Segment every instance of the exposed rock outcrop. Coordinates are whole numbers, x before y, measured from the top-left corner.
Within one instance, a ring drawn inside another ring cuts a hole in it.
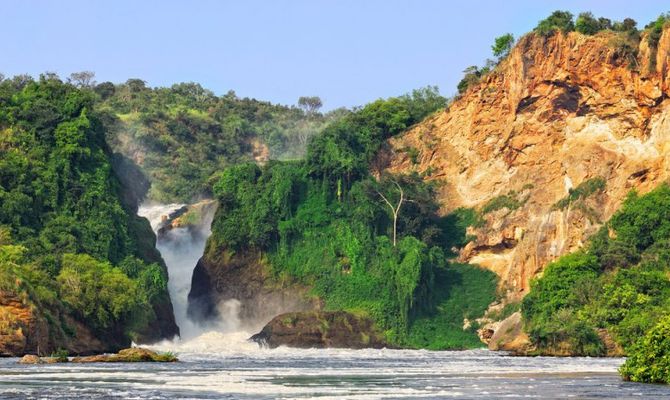
[[[642,39],[637,62],[640,68],[630,68],[620,49],[612,45],[615,33],[603,32],[594,36],[586,36],[575,32],[544,37],[532,33],[523,37],[508,57],[495,70],[453,103],[448,110],[438,113],[419,124],[402,136],[390,141],[391,149],[379,158],[389,160],[388,169],[393,172],[416,171],[425,175],[427,180],[444,181],[439,198],[444,214],[459,207],[480,208],[498,196],[523,194],[516,209],[505,208],[483,215],[484,223],[469,232],[476,239],[460,252],[460,261],[479,264],[496,272],[510,300],[518,300],[528,292],[530,280],[549,262],[566,253],[578,249],[618,208],[631,190],[649,191],[670,177],[670,80],[668,72],[670,56],[670,28],[663,32],[655,57],[655,69],[649,69],[649,60],[653,55]],[[603,177],[607,187],[587,199],[556,208],[557,203],[581,183],[597,177]],[[409,157],[407,148],[418,149],[419,158]]]
[[[20,356],[26,354],[50,354],[60,348],[74,354],[91,354],[118,349],[119,344],[112,340],[105,344],[91,332],[87,327],[68,316],[63,316],[63,320],[58,322],[59,317],[50,324],[41,310],[32,302],[26,293],[17,289],[17,291],[0,291],[0,356]],[[63,332],[63,324],[67,326],[69,333]]]
[[[214,213],[217,207],[217,202],[211,199],[207,199],[192,204],[186,205],[176,210],[170,214],[162,217],[163,219],[159,228],[157,234],[160,239],[169,239],[166,233],[171,230],[177,228],[185,228],[190,229],[196,233],[204,234],[204,232],[211,224]]]
[[[531,349],[531,345],[528,336],[524,333],[522,317],[520,312],[515,312],[510,316],[503,320],[487,326],[482,329],[487,332],[483,336],[481,331],[480,336],[484,342],[488,344],[490,350],[497,350],[509,351],[514,354],[521,355],[525,355],[529,353]]]
[[[267,262],[259,252],[249,250],[236,252],[218,248],[209,240],[204,256],[198,261],[193,274],[191,289],[188,298],[188,314],[191,319],[204,322],[219,317],[222,305],[229,301],[239,301],[241,306],[238,317],[243,328],[257,330],[278,314],[291,311],[302,311],[318,309],[321,305],[309,296],[307,288],[292,284],[281,286],[271,278]]]
[[[47,322],[44,318],[26,299],[22,298],[19,294],[7,291],[0,291],[0,356],[11,356],[31,352],[36,353],[40,348],[45,349],[49,349],[49,335]]]
[[[382,348],[388,346],[382,335],[370,318],[358,316],[344,311],[301,312],[281,314],[272,319],[260,332],[249,339],[262,345],[274,348],[281,346],[300,348]]]

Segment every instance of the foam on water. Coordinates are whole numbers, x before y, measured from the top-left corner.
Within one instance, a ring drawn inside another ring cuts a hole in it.
[[[260,349],[238,333],[223,334],[211,332],[190,340],[157,344],[154,348],[176,351],[182,362],[163,364],[83,364],[25,366],[16,364],[16,359],[0,359],[0,397],[21,398],[125,398],[148,399],[185,398],[201,399],[224,398],[282,398],[291,399],[324,398],[376,399],[383,398],[480,398],[484,399],[514,397],[541,398],[670,398],[670,390],[667,386],[637,384],[621,381],[615,370],[623,359],[584,358],[512,357],[484,350],[439,352],[406,350],[288,349]]]

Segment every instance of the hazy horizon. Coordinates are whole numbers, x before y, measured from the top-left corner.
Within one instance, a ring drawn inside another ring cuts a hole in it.
[[[149,86],[168,86],[181,82],[196,82],[220,96],[232,89],[240,96],[290,105],[295,104],[299,96],[314,95],[323,98],[324,110],[361,105],[381,97],[399,95],[427,85],[437,85],[445,97],[453,94],[465,68],[471,65],[482,65],[491,52],[490,47],[495,37],[508,32],[518,38],[557,8],[575,13],[586,11],[615,20],[631,17],[642,27],[670,7],[657,1],[641,1],[633,4],[623,1],[565,1],[560,4],[518,0],[503,4],[493,1],[457,3],[436,1],[338,1],[310,2],[305,0],[280,2],[249,1],[242,3],[203,1],[181,3],[174,1],[149,1],[138,4],[127,0],[106,4],[74,0],[58,2],[10,0],[3,2],[5,17],[0,32],[7,39],[0,44],[0,73],[10,76],[25,73],[35,76],[48,71],[67,77],[70,73],[86,70],[96,72],[96,81],[121,83],[133,77],[145,80]]]

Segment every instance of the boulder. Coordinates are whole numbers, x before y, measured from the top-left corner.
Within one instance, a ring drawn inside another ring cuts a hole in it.
[[[142,348],[128,348],[120,351],[116,354],[106,354],[83,357],[74,357],[71,362],[78,363],[116,362],[174,362],[179,360],[175,356],[169,353],[160,354],[150,350]]]
[[[258,334],[252,336],[249,340],[256,341],[259,345],[274,348],[281,346],[300,348],[380,348],[389,347],[381,332],[370,318],[343,311],[312,311],[310,312],[297,312],[281,314],[272,319]]]
[[[20,364],[41,364],[42,360],[36,355],[28,354],[24,356],[17,362]]]

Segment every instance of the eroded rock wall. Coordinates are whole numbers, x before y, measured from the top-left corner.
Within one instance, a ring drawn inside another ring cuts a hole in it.
[[[628,60],[614,44],[615,34],[608,31],[589,37],[575,32],[547,37],[531,34],[522,38],[506,60],[476,86],[471,88],[445,111],[432,116],[398,138],[391,140],[391,150],[379,157],[389,160],[388,169],[393,172],[416,171],[425,175],[427,180],[443,181],[439,199],[445,214],[459,207],[481,207],[494,198],[514,192],[522,204],[516,210],[502,209],[485,215],[482,226],[471,231],[477,238],[461,251],[460,260],[479,264],[496,272],[513,300],[528,292],[530,279],[537,275],[547,263],[564,254],[577,249],[614,213],[631,190],[649,191],[670,177],[670,78],[670,29],[665,29],[656,51],[655,67],[651,70],[649,62],[653,54],[643,37],[637,61],[631,69]],[[605,191],[587,200],[586,206],[558,208],[553,206],[583,181],[597,177],[606,179]],[[408,155],[408,148],[420,150],[415,163]]]

